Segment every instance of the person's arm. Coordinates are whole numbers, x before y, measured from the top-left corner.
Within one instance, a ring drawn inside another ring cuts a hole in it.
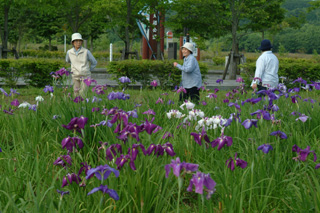
[[[177,64],[176,67],[182,71],[189,73],[187,72],[193,72],[195,70],[197,61],[196,60],[193,56],[192,58],[189,58],[191,59],[185,61],[183,64],[184,65]],[[190,55],[189,57],[191,57]]]
[[[67,63],[71,63],[69,56],[69,49],[66,54],[66,61]]]
[[[251,86],[254,90],[255,89],[257,88],[257,84],[259,84],[260,80],[258,79],[261,79],[263,73],[265,68],[264,65],[263,60],[260,58],[259,58],[256,63],[256,67],[254,79],[251,84]]]
[[[96,67],[97,63],[96,59],[94,57],[90,51],[89,50],[87,51],[88,59],[91,63],[90,70],[91,71]]]

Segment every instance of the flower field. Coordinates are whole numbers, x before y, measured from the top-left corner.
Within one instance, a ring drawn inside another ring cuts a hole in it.
[[[150,88],[138,90],[122,90],[103,85],[95,85],[94,79],[88,79],[84,82],[91,86],[86,97],[72,97],[72,88],[47,86],[40,89],[20,89],[0,88],[0,135],[0,212],[260,212],[320,212],[320,187],[319,183],[320,171],[320,160],[316,158],[320,153],[319,93],[320,83],[306,82],[300,77],[288,86],[280,84],[278,89],[263,91],[253,95],[251,90],[247,90],[238,78],[239,87],[231,91],[208,90],[201,88],[199,105],[189,102],[179,103],[179,93],[184,92],[182,88],[165,91],[159,90],[157,81],[153,81]],[[123,77],[120,81],[125,87],[131,80]]]

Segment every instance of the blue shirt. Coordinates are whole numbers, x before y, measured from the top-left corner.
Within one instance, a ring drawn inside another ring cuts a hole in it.
[[[88,62],[89,60],[91,64],[90,67],[90,71],[91,71],[96,67],[97,63],[96,59],[94,57],[90,51],[88,49],[87,52]],[[69,51],[71,50],[68,50],[66,56],[66,61],[67,63],[71,63],[69,56]],[[80,51],[82,47],[81,47],[77,50],[76,51],[74,47],[73,49],[74,51],[77,56]]]
[[[271,52],[273,51],[266,51],[261,54],[261,55],[256,62],[255,78],[260,78],[262,81],[262,86],[276,88],[279,83],[278,71],[279,67],[279,63],[278,58]],[[255,83],[255,84],[259,84],[260,80],[253,80],[251,86]]]
[[[184,62],[183,65],[178,64],[176,67],[180,70],[182,71],[182,80],[181,85],[182,83],[183,88],[189,89],[193,87],[195,87],[200,88],[202,85],[202,81],[201,74],[198,62],[194,56],[192,55],[194,54],[190,54],[189,56],[184,58]]]

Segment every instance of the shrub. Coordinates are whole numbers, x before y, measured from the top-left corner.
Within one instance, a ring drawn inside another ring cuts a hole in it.
[[[298,78],[299,77],[301,77],[309,82],[312,81],[320,80],[320,64],[318,64],[316,60],[310,59],[301,59],[283,58],[279,58],[279,73],[278,71],[279,76],[283,76],[287,78],[288,81],[292,81]],[[244,68],[242,73],[241,74],[246,83],[246,85],[250,85],[252,80],[254,76],[256,66],[255,62],[251,62],[249,63],[247,62],[246,64],[240,65],[243,69]]]
[[[49,74],[51,72],[59,70],[59,69],[67,64],[63,60],[42,59],[21,59],[17,60],[11,59],[4,59],[0,61],[0,76],[4,78],[4,82],[9,86],[13,87],[16,85],[18,77],[23,77],[26,83],[32,86],[38,87],[42,87],[51,83],[52,78]]]
[[[108,73],[114,74],[114,80],[118,80],[122,76],[126,76],[130,78],[134,82],[140,82],[144,87],[150,85],[150,82],[156,78],[158,79],[162,88],[167,88],[165,87],[179,85],[181,78],[181,71],[173,66],[173,62],[176,60],[155,61],[151,60],[126,60],[124,61],[111,62],[108,66]],[[202,74],[202,78],[204,78],[208,71],[206,64],[200,62],[199,65]],[[182,60],[178,62],[181,64],[184,62]]]

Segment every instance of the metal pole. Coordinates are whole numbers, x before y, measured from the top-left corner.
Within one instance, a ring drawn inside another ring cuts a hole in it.
[[[66,35],[64,35],[64,52],[66,52]]]
[[[112,54],[113,51],[112,48],[112,43],[110,43],[110,63],[113,59],[112,56],[113,52]]]

